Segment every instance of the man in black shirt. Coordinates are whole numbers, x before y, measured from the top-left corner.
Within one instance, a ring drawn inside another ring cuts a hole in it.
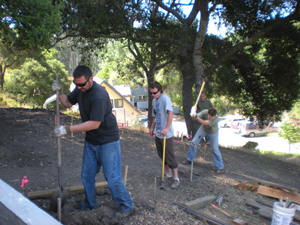
[[[61,104],[65,107],[69,108],[78,102],[82,123],[70,126],[59,126],[55,128],[55,134],[59,136],[73,132],[86,132],[83,157],[81,177],[85,190],[86,197],[81,206],[83,210],[90,209],[95,209],[97,204],[96,200],[95,181],[95,177],[102,167],[104,175],[107,181],[115,203],[120,205],[120,211],[116,213],[116,217],[127,217],[132,211],[134,206],[130,195],[127,190],[121,177],[121,153],[119,136],[119,132],[116,120],[112,112],[111,102],[108,94],[105,88],[93,81],[92,71],[87,66],[78,66],[73,73],[75,88],[72,92],[67,95],[61,94],[59,97]],[[60,90],[60,85],[54,82],[52,87],[53,91]]]

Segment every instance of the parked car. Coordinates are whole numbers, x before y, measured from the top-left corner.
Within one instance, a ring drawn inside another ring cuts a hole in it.
[[[239,133],[243,136],[254,137],[259,136],[263,136],[269,134],[267,133],[275,132],[278,130],[272,126],[272,124],[267,125],[269,126],[260,127],[258,122],[244,121],[246,122],[241,122],[240,126],[239,127]]]
[[[235,118],[237,119],[233,119],[233,121],[231,123],[230,127],[233,129],[238,129],[240,123],[244,121],[245,121],[249,120],[245,118]]]
[[[226,117],[219,117],[220,119],[218,123],[219,128],[220,127],[225,127],[223,128],[230,127],[231,121],[232,123],[233,118],[229,117],[230,118]]]

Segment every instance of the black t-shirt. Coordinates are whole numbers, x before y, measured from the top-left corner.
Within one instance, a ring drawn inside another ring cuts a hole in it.
[[[71,93],[67,95],[69,103],[74,104],[78,103],[82,122],[91,121],[97,121],[101,122],[99,128],[94,130],[87,131],[85,140],[92,144],[97,145],[105,144],[113,142],[119,140],[119,132],[115,116],[112,113],[112,108],[110,99],[108,94],[104,87],[101,86],[94,81],[92,87],[86,92],[82,92],[76,87]]]

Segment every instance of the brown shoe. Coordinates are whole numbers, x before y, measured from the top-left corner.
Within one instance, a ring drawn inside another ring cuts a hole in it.
[[[172,189],[177,189],[180,183],[180,180],[174,179],[174,180],[170,187]]]
[[[186,160],[183,161],[182,164],[187,165],[191,164],[191,161],[190,161],[186,159]]]
[[[217,172],[215,173],[222,174],[225,172],[224,169],[219,169],[215,171]]]

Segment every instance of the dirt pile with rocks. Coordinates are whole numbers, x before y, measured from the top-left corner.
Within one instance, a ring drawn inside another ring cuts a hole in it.
[[[250,176],[296,188],[300,188],[300,166],[278,159],[271,158],[267,156],[254,154],[251,150],[220,148],[226,169],[224,174],[217,174],[213,171],[214,167],[209,143],[204,154],[204,145],[198,145],[197,159],[194,164],[192,183],[190,180],[191,174],[190,166],[179,163],[179,174],[181,182],[177,190],[170,189],[169,184],[165,182],[165,190],[159,189],[161,170],[161,162],[155,149],[154,138],[136,129],[127,128],[120,131],[121,139],[123,178],[126,165],[128,166],[127,187],[135,204],[135,210],[134,214],[122,220],[114,219],[114,214],[118,207],[113,201],[109,191],[105,189],[98,189],[97,194],[98,209],[91,211],[80,211],[80,204],[84,197],[83,193],[70,194],[62,211],[62,222],[67,225],[96,224],[208,224],[206,221],[181,210],[173,203],[181,204],[199,198],[212,195],[218,196],[222,194],[224,198],[221,208],[235,218],[241,218],[249,224],[270,224],[270,220],[260,216],[258,211],[246,205],[246,200],[261,200],[271,203],[277,200],[258,194],[252,190],[237,188],[236,185],[250,182],[244,176]],[[34,110],[10,108],[0,108],[0,178],[17,190],[23,192],[20,186],[22,177],[26,175],[30,181],[27,185],[28,191],[49,190],[55,189],[58,185],[57,172],[57,140],[53,133],[55,112],[38,109]],[[67,187],[81,185],[80,177],[84,134],[80,133],[73,136],[63,136],[62,141],[62,186]],[[186,157],[189,141],[180,139],[173,142],[178,162],[182,162]],[[198,211],[225,223],[230,223],[231,219],[208,205]],[[56,218],[58,216],[54,213],[49,211],[49,199],[37,199],[33,202]],[[101,182],[106,181],[100,171],[95,182]],[[66,116],[61,119],[63,123],[70,124],[71,118]],[[157,181],[156,199],[154,199],[154,183],[155,177]]]

